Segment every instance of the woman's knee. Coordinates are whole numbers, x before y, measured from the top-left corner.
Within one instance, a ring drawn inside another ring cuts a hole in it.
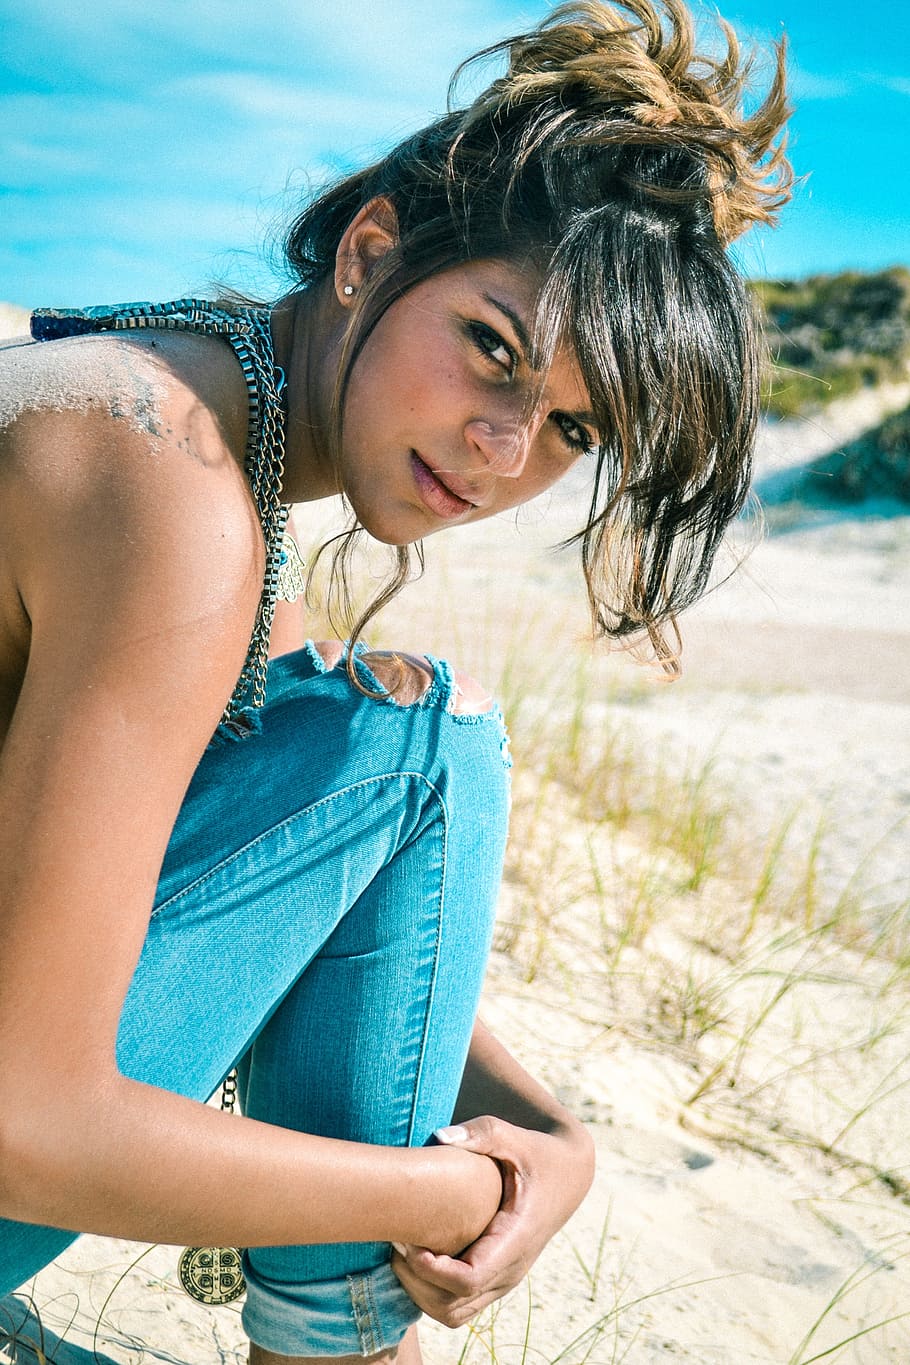
[[[359,654],[359,658],[382,689],[390,694],[399,704],[406,705],[419,701],[427,692],[433,681],[433,670],[427,658],[402,651],[365,651]],[[345,658],[345,647],[340,641],[320,641],[315,643],[315,648],[321,658],[326,669],[331,670],[343,663]]]
[[[421,700],[432,685],[434,676],[433,666],[425,656],[402,651],[370,651],[362,654],[361,659],[381,686],[401,705],[411,705]],[[493,709],[493,698],[487,689],[467,672],[453,669],[452,676],[454,684],[451,709],[454,714],[482,714]],[[341,664],[345,648],[340,641],[319,641],[315,646],[326,668],[330,670]]]

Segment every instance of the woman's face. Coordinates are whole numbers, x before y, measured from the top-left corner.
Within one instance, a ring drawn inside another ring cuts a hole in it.
[[[485,259],[441,272],[411,290],[386,310],[353,368],[346,399],[339,471],[342,487],[361,523],[378,541],[405,545],[450,525],[473,522],[522,504],[552,485],[579,457],[599,444],[590,402],[573,355],[559,351],[542,384],[527,343],[539,280],[507,262]]]

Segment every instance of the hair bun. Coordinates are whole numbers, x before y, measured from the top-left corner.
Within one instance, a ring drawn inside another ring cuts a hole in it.
[[[749,115],[743,109],[743,97],[753,75],[755,54],[743,55],[736,35],[728,23],[718,20],[727,50],[716,56],[697,52],[693,21],[682,0],[624,0],[620,6],[592,0],[573,0],[556,8],[536,29],[485,50],[480,56],[504,50],[509,56],[509,70],[486,90],[467,111],[465,131],[479,118],[511,116],[524,109],[529,119],[528,154],[541,142],[535,131],[535,107],[556,101],[564,112],[559,133],[573,144],[626,141],[687,148],[705,166],[715,229],[726,244],[756,221],[771,223],[788,198],[792,177],[782,128],[790,112],[785,93],[785,39],[773,45],[774,73],[764,101]]]

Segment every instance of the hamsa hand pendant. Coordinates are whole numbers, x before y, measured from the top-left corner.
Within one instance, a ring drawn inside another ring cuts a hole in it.
[[[305,563],[292,536],[286,530],[282,535],[277,584],[277,598],[289,602],[295,601],[305,589]]]

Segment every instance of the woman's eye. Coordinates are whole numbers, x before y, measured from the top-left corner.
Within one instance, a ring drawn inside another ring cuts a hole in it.
[[[588,454],[592,453],[597,449],[597,445],[587,430],[566,414],[558,411],[550,415],[558,427],[565,442],[573,451]]]
[[[469,332],[474,343],[481,354],[490,359],[504,370],[510,377],[513,373],[516,365],[516,355],[512,349],[494,329],[483,323],[475,321],[469,324]]]

